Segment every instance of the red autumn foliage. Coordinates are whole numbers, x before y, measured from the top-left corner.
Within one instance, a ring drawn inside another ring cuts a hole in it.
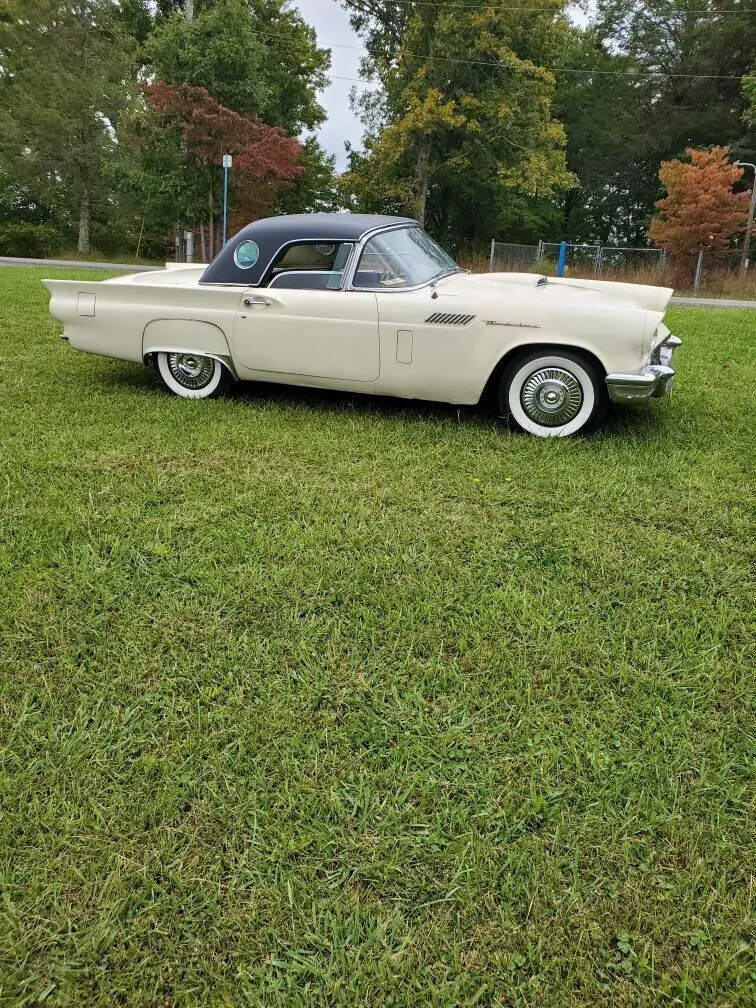
[[[234,171],[248,174],[258,179],[273,180],[292,180],[305,171],[297,162],[302,146],[280,128],[269,126],[251,117],[242,115],[222,105],[204,88],[187,85],[173,85],[161,82],[142,86],[152,110],[167,123],[174,123],[179,126],[188,150],[202,163],[220,165],[224,154],[234,155]]]
[[[744,229],[746,223],[750,192],[733,193],[733,185],[743,176],[743,171],[728,160],[729,147],[713,147],[710,151],[687,148],[686,153],[690,161],[673,160],[661,163],[659,178],[666,188],[668,195],[655,203],[658,213],[652,220],[648,235],[654,246],[668,249],[678,261],[688,259],[702,250],[723,253],[729,246],[731,237]]]

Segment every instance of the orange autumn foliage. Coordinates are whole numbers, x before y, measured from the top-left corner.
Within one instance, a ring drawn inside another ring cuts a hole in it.
[[[674,160],[661,163],[659,177],[669,195],[655,203],[658,213],[652,220],[648,234],[653,245],[669,250],[675,258],[689,257],[702,250],[723,251],[729,247],[731,237],[745,228],[750,197],[750,192],[733,193],[733,185],[743,176],[743,171],[728,160],[729,147],[723,146],[706,150],[686,149],[686,154],[690,161]]]

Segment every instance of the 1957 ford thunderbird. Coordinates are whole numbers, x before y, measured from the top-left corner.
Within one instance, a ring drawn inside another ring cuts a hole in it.
[[[44,280],[52,295],[50,308],[74,349],[154,366],[165,385],[177,395],[195,399],[218,396],[237,380],[265,381],[472,405],[491,395],[504,416],[521,429],[540,436],[568,436],[598,422],[610,402],[625,403],[663,396],[673,384],[672,351],[679,343],[662,321],[672,290],[664,287],[508,273],[468,274],[410,218],[346,214],[280,216],[251,223],[232,238],[209,266],[180,266],[98,282]]]

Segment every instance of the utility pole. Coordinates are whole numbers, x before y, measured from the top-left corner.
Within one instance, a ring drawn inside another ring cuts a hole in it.
[[[228,209],[228,177],[229,171],[232,166],[232,156],[224,153],[222,161],[224,173],[223,217],[223,240],[222,245],[225,246],[227,239]]]
[[[756,208],[756,165],[746,162],[736,161],[735,165],[742,168],[750,167],[754,174],[754,180],[752,184],[750,206],[741,259],[740,268],[742,272],[747,271],[749,264],[749,255],[750,241],[753,228],[754,218],[754,212]]]

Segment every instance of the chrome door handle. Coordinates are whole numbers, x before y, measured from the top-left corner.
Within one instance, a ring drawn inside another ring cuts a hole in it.
[[[263,297],[254,297],[250,298],[245,298],[243,304],[248,307],[257,306],[268,306],[271,302],[267,298]]]

